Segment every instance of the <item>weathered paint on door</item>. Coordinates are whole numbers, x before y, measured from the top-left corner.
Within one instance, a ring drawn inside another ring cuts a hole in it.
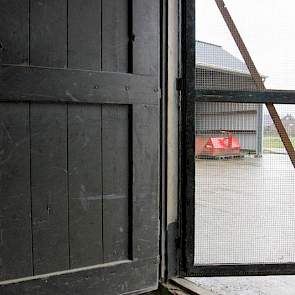
[[[158,279],[158,156],[159,86],[158,82],[159,24],[159,1],[73,0],[0,0],[0,56],[1,60],[0,77],[0,294],[119,294],[156,288]]]

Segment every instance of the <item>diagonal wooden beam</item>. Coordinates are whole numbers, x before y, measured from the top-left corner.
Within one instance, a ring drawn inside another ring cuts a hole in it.
[[[216,3],[233,38],[242,56],[255,83],[258,90],[265,90],[266,88],[262,79],[242,38],[230,14],[223,0],[215,0]],[[289,137],[285,128],[281,120],[273,103],[266,103],[266,106],[273,121],[275,126],[289,156],[294,168],[295,168],[295,153],[294,148]]]

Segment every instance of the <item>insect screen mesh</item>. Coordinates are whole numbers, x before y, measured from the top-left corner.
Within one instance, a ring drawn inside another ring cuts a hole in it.
[[[265,83],[266,88],[271,89],[284,89],[295,90],[295,84],[294,73],[295,69],[295,35],[294,16],[295,4],[293,0],[262,0],[258,1],[254,0],[241,1],[233,0],[224,0],[230,14],[251,56],[260,75]],[[214,0],[196,0],[196,88],[207,89],[251,90],[255,89],[255,84],[235,42]]]
[[[195,192],[195,264],[217,264],[295,262],[295,171],[277,132],[267,111],[260,105],[251,104],[223,103],[196,103],[196,155],[195,166],[196,172],[195,181],[196,185]],[[295,108],[286,108],[286,106],[278,106],[280,116],[293,142],[295,142]]]
[[[278,133],[266,108],[263,104],[208,102],[197,102],[195,106],[195,199],[195,265],[218,264],[286,263],[295,261],[295,171]],[[260,75],[267,89],[295,89],[295,37],[295,30],[293,13],[295,8],[295,1],[264,0],[260,1],[252,0],[246,1],[224,0],[247,46]],[[196,89],[233,90],[256,90],[256,85],[216,5],[214,0],[196,0]],[[295,105],[275,105],[294,147],[295,139]]]

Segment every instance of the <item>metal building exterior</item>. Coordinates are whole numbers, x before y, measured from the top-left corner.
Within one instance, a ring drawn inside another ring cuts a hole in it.
[[[211,135],[220,134],[220,130],[226,130],[232,132],[235,136],[239,138],[241,145],[241,149],[255,155],[261,155],[262,151],[263,125],[263,105],[254,104],[224,103],[200,102],[196,104],[195,114],[196,120],[196,129],[198,133]],[[197,89],[240,90],[256,90],[255,82],[253,81],[245,63],[232,55],[220,46],[206,42],[196,41],[196,85]]]

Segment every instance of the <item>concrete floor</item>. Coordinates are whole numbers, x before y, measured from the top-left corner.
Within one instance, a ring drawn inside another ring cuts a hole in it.
[[[240,263],[244,264],[259,263],[278,263],[295,262],[295,176],[294,169],[287,155],[273,154],[266,154],[261,158],[246,158],[238,160],[196,160],[196,211],[195,251],[195,264],[231,264]],[[275,277],[241,277],[219,278],[197,278],[192,280],[210,294],[246,295],[251,294],[286,295],[290,294],[295,295],[295,276],[277,276]]]
[[[198,287],[198,291],[199,295],[295,295],[295,277],[291,276],[269,276],[267,277],[238,277],[204,278],[193,278],[189,279]]]
[[[261,158],[247,158],[235,160],[196,160],[196,199],[195,264],[267,263],[278,263],[295,262],[295,176],[294,169],[287,155],[273,154],[266,154]]]

